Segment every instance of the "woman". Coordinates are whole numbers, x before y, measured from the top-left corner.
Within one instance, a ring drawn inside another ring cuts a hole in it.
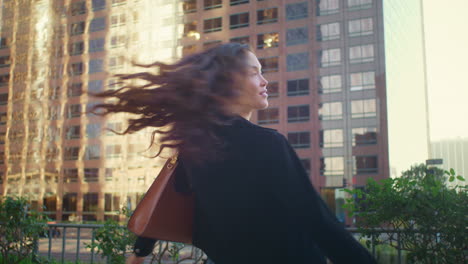
[[[307,174],[294,150],[283,135],[276,130],[255,125],[249,121],[254,111],[268,108],[267,81],[261,74],[262,66],[246,44],[228,43],[184,58],[172,65],[157,63],[145,67],[159,66],[159,74],[140,73],[120,76],[121,80],[143,79],[148,83],[132,89],[102,92],[101,97],[115,96],[120,100],[114,105],[106,104],[99,106],[107,110],[105,114],[115,112],[128,112],[142,115],[140,119],[130,119],[128,128],[123,134],[136,131],[149,126],[160,128],[170,124],[170,129],[166,131],[157,130],[153,133],[161,133],[161,147],[158,156],[164,148],[175,148],[179,153],[179,165],[176,173],[179,191],[193,191],[195,199],[193,245],[201,249],[217,264],[242,264],[276,263],[280,264],[325,263],[327,257],[334,263],[376,263],[368,251],[355,240],[327,207],[312,185]],[[151,253],[155,240],[139,238],[134,249],[135,254],[126,263],[142,263],[145,256]],[[160,88],[148,89],[156,85]]]

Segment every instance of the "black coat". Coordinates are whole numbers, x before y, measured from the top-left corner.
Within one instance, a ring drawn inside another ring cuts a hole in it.
[[[366,249],[360,245],[336,218],[313,187],[305,170],[295,151],[284,136],[275,130],[258,126],[239,116],[233,124],[222,127],[217,132],[227,144],[228,158],[221,162],[214,162],[201,166],[193,166],[181,160],[176,171],[179,191],[183,191],[183,179],[190,179],[195,197],[195,206],[193,244],[204,251],[216,264],[305,264],[326,263],[325,256],[335,263],[356,263],[363,264],[376,262]]]

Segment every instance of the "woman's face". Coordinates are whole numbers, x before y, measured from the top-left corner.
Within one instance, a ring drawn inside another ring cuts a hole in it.
[[[256,56],[252,52],[248,51],[247,54],[247,66],[248,64],[247,74],[240,82],[240,95],[236,101],[238,110],[242,111],[242,113],[246,113],[251,112],[255,110],[264,109],[268,107],[268,96],[266,87],[267,87],[268,82],[263,76],[261,70],[261,65]]]

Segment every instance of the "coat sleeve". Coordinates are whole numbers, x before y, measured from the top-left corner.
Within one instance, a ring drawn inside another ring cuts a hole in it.
[[[145,257],[152,253],[152,252],[157,241],[156,239],[141,237],[137,237],[136,241],[134,245],[133,250],[134,254],[139,257]]]
[[[319,247],[334,264],[347,263],[358,263],[362,264],[371,263],[376,263],[376,261],[364,246],[362,246],[345,228],[327,206],[313,186],[298,156],[285,137],[281,133],[274,132],[264,138],[258,140],[264,143],[261,147],[264,160],[267,171],[269,189],[273,192],[273,196],[282,203],[284,208],[291,214],[296,215],[309,229],[314,239]]]

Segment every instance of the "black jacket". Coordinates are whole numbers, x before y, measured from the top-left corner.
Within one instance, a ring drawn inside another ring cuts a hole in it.
[[[191,182],[195,197],[195,206],[193,244],[204,251],[216,264],[275,264],[299,264],[326,263],[325,256],[335,264],[344,263],[377,263],[365,248],[352,237],[329,209],[313,187],[305,170],[295,151],[284,136],[275,130],[258,126],[239,116],[232,125],[223,126],[217,132],[228,144],[227,148],[228,158],[221,162],[214,162],[199,166],[193,166],[181,160],[177,169],[178,189],[184,191],[183,179],[187,179]]]

